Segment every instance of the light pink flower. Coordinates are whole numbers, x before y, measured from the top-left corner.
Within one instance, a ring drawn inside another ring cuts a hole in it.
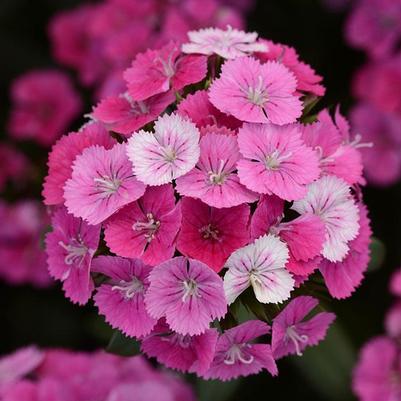
[[[151,316],[158,319],[164,317],[171,329],[182,335],[198,335],[205,332],[213,320],[224,317],[227,311],[227,306],[224,294],[222,279],[205,264],[196,260],[180,257],[176,257],[155,267],[150,274],[150,286],[145,296],[146,309]]]
[[[240,157],[236,137],[210,133],[202,137],[200,141],[200,158],[195,168],[185,175],[179,178],[176,183],[176,190],[182,195],[200,199],[205,203],[211,206],[219,208],[236,206],[248,202],[253,202],[257,199],[257,195],[246,188],[240,183],[236,171],[237,162]]]
[[[175,248],[175,240],[181,224],[181,209],[180,204],[175,204],[174,190],[171,184],[167,184],[159,187],[148,187],[142,197],[136,201],[126,206],[114,215],[107,221],[105,229],[105,240],[110,250],[120,256],[134,258],[140,258],[146,263],[153,266],[165,261],[173,256]]]
[[[53,230],[46,235],[46,250],[48,258],[48,266],[51,276],[63,283],[63,288],[67,297],[71,299],[74,303],[85,304],[91,296],[94,286],[90,273],[92,259],[98,247],[100,232],[100,226],[92,226],[77,218],[68,213],[64,207],[57,210],[52,218],[52,226]]]
[[[131,165],[127,157],[125,144],[116,144],[112,149],[107,150],[103,147],[95,145],[85,149],[82,154],[75,159],[71,178],[65,183],[64,190],[65,204],[70,213],[77,217],[81,217],[90,224],[99,224],[116,212],[122,207],[136,200],[144,194],[145,190],[145,185],[133,176]]]
[[[177,242],[177,247],[180,252],[186,256],[200,260],[217,272],[221,270],[225,262],[231,253],[237,249],[247,244],[249,240],[248,223],[250,212],[249,206],[245,204],[230,208],[217,209],[209,206],[198,200],[184,197],[182,201],[182,223]]]
[[[121,95],[108,97],[101,101],[94,109],[92,115],[95,120],[102,123],[110,130],[128,136],[138,129],[157,118],[175,99],[173,92],[167,92],[163,94],[156,95],[142,101],[133,101],[127,92]]]
[[[295,283],[291,275],[285,268],[289,255],[288,247],[276,236],[270,234],[260,237],[251,244],[237,250],[230,256],[225,265],[228,269],[224,277],[224,288],[228,304],[232,304],[240,294],[244,292],[247,288],[252,287],[258,301],[262,303],[279,303],[289,298]]]
[[[200,81],[206,76],[207,70],[207,62],[206,57],[200,56],[182,56],[180,52],[179,47],[176,43],[171,42],[158,50],[148,50],[144,53],[138,54],[134,60],[130,68],[125,71],[124,77],[127,82],[128,92],[133,100],[140,101],[148,98],[154,95],[166,92],[170,90],[177,91],[190,84],[196,83]]]
[[[93,145],[98,145],[110,149],[117,143],[106,130],[99,123],[90,123],[82,128],[80,132],[72,132],[65,136],[62,136],[53,146],[48,159],[48,175],[45,177],[42,194],[46,205],[55,205],[64,203],[64,186],[66,181],[71,177],[73,160],[86,148]]]
[[[231,329],[225,331],[220,337],[217,343],[215,356],[211,366],[204,376],[207,379],[218,379],[224,381],[230,380],[242,376],[246,376],[257,373],[265,369],[272,375],[276,376],[278,372],[276,364],[273,358],[270,345],[264,344],[255,344],[251,341],[270,332],[270,328],[266,323],[256,320],[251,320]]]
[[[13,106],[8,124],[8,128],[11,135],[17,139],[31,139],[42,145],[47,146],[51,145],[55,140],[65,132],[70,124],[78,114],[82,106],[81,101],[72,85],[68,76],[63,73],[56,70],[35,70],[27,73],[16,80],[13,84],[11,90],[11,94]]]
[[[188,32],[188,37],[191,43],[186,43],[182,45],[182,52],[189,54],[196,54],[211,55],[215,54],[227,59],[232,59],[250,54],[254,52],[262,52],[268,49],[267,45],[261,42],[257,41],[259,35],[255,32],[249,33],[235,29],[230,26],[227,26],[226,31],[218,28],[206,28],[195,31]]]
[[[158,362],[170,368],[185,372],[195,373],[201,375],[207,371],[214,357],[218,333],[216,329],[207,329],[203,334],[192,336],[179,334],[172,331],[164,321],[160,321],[156,326],[151,334],[142,340],[141,349],[147,356],[156,358]]]
[[[335,317],[334,313],[322,312],[317,314],[311,318],[306,318],[318,304],[318,300],[309,296],[298,296],[289,303],[273,320],[272,333],[272,349],[274,358],[279,359],[290,354],[294,354],[301,356],[303,351],[306,347],[316,345],[325,338],[328,327],[334,321]]]
[[[348,253],[350,248],[349,242],[357,237],[359,226],[359,216],[358,209],[350,193],[350,189],[344,181],[334,176],[325,176],[309,185],[307,194],[304,199],[300,200],[294,202],[292,208],[300,214],[311,213],[318,215],[324,221],[326,229],[326,239],[324,244],[322,253],[324,257],[330,261],[335,262],[342,261]]]
[[[300,128],[297,124],[280,127],[272,124],[246,124],[239,130],[238,139],[239,149],[242,156],[237,165],[240,182],[253,191],[270,195],[274,194],[285,200],[294,200],[301,199],[307,193],[307,185],[319,177],[320,172],[317,154],[302,141]]]
[[[99,256],[93,260],[92,269],[95,272],[100,273],[110,278],[98,288],[94,298],[95,303],[99,310],[99,313],[105,316],[106,321],[114,328],[120,329],[125,335],[135,337],[141,337],[150,333],[157,321],[149,316],[145,308],[144,299],[145,293],[149,285],[148,276],[152,267],[145,265],[140,259],[126,259],[118,257],[108,256]]]
[[[139,180],[149,185],[160,185],[168,183],[190,171],[198,161],[200,152],[199,143],[199,131],[193,123],[187,119],[174,114],[170,115],[166,115],[160,117],[155,123],[154,134],[142,130],[132,136],[128,141],[127,152],[128,156],[132,163],[134,173]]]
[[[220,77],[212,83],[209,93],[210,99],[214,106],[223,112],[232,115],[241,121],[259,123],[270,122],[274,124],[282,125],[295,122],[302,112],[302,104],[295,92],[297,83],[294,75],[282,64],[272,61],[262,64],[257,60],[251,57],[243,57],[233,60],[228,60],[223,64]]]

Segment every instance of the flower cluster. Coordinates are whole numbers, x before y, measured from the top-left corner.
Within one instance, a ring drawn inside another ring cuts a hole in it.
[[[362,152],[367,179],[373,184],[384,186],[393,184],[401,178],[401,97],[400,93],[401,85],[401,53],[397,47],[401,37],[401,3],[397,0],[357,0],[354,5],[346,25],[346,38],[351,45],[366,52],[368,59],[366,63],[354,76],[352,91],[358,102],[350,114],[353,127],[362,136],[364,143],[373,143],[374,147],[363,147]]]
[[[386,334],[374,338],[370,340],[365,344],[360,352],[359,359],[353,373],[353,391],[360,401],[377,401],[398,400],[401,396],[401,350],[400,346],[401,332],[401,268],[394,273],[390,283],[390,292],[398,298],[386,315],[385,322]]]
[[[300,60],[294,49],[257,38],[257,33],[247,33],[227,26],[227,30],[210,28],[189,32],[189,42],[181,46],[172,41],[158,49],[138,54],[124,74],[126,86],[124,92],[104,98],[93,109],[90,120],[81,130],[62,137],[53,147],[49,156],[49,172],[44,184],[45,204],[53,208],[52,231],[46,237],[49,271],[54,278],[62,282],[66,296],[76,303],[85,304],[92,296],[99,311],[113,327],[140,341],[142,352],[173,369],[192,372],[204,378],[225,380],[266,370],[273,375],[277,374],[276,360],[289,354],[301,355],[304,348],[322,340],[335,315],[326,311],[311,315],[319,303],[311,294],[322,285],[320,272],[331,295],[336,298],[348,298],[361,281],[369,259],[370,226],[359,188],[363,182],[361,157],[345,119],[337,110],[334,120],[327,111],[320,112],[313,123],[305,124],[305,103],[324,92],[320,76]]]
[[[158,371],[140,356],[128,359],[115,356],[99,351],[89,353],[75,352],[59,349],[40,350],[35,347],[25,347],[0,359],[0,400],[5,401],[61,400],[70,401],[115,401],[132,400],[151,401],[158,399],[173,401],[194,401],[195,397],[189,386],[177,377],[165,372]]]

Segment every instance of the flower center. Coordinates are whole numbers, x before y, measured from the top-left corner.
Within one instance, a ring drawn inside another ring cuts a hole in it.
[[[143,284],[137,277],[133,277],[129,282],[122,280],[119,283],[119,285],[112,286],[112,291],[119,291],[123,294],[125,298],[130,299],[136,294],[142,292],[144,287],[143,288]]]
[[[171,146],[167,146],[162,149],[163,156],[165,161],[172,163],[173,162],[177,159],[177,155],[175,149],[174,150]]]
[[[162,72],[165,77],[169,78],[169,79],[173,77],[175,73],[175,64],[173,60],[173,57],[175,52],[173,50],[169,55],[166,61],[163,58],[159,57],[156,60],[161,64],[162,68]]]
[[[221,185],[225,182],[226,175],[224,171],[225,166],[225,162],[224,160],[220,160],[219,166],[216,172],[212,171],[208,171],[209,179],[209,183],[215,185]]]
[[[249,87],[247,91],[247,97],[250,102],[258,106],[262,106],[268,101],[268,97],[263,79],[261,76],[259,76],[257,85],[254,87]]]
[[[149,113],[150,109],[149,108],[144,101],[134,101],[130,95],[127,92],[119,96],[127,100],[131,107],[130,113],[134,115],[140,115]]]
[[[88,251],[87,246],[83,242],[81,238],[72,238],[69,244],[65,244],[62,240],[57,243],[66,251],[66,255],[64,259],[64,263],[69,266],[75,264],[79,269]]]
[[[182,301],[186,303],[187,298],[196,297],[201,297],[197,283],[192,279],[187,280],[183,281],[183,292]]]
[[[140,231],[144,232],[144,237],[146,238],[147,242],[151,242],[154,238],[160,226],[160,221],[156,220],[151,212],[146,214],[147,221],[136,221],[133,225],[132,227],[134,231]]]
[[[301,353],[300,346],[302,344],[306,344],[310,338],[306,335],[299,335],[299,334],[296,330],[296,328],[294,324],[293,326],[289,326],[286,331],[286,338],[287,342],[288,340],[292,341],[295,347],[296,353],[298,356],[302,356],[302,351]]]
[[[292,152],[288,152],[287,154],[282,155],[278,150],[274,150],[273,152],[265,157],[265,165],[267,169],[272,170],[277,170],[282,162],[291,157],[292,156]]]
[[[109,197],[117,192],[121,184],[121,180],[115,177],[110,177],[106,175],[107,176],[103,176],[100,178],[94,178],[95,183],[97,188],[105,197]]]
[[[212,239],[220,242],[221,240],[220,233],[218,229],[212,226],[213,225],[209,223],[198,230],[204,239]]]
[[[238,362],[240,363],[249,365],[250,364],[254,361],[254,357],[251,355],[247,355],[244,351],[244,349],[252,347],[248,344],[244,343],[245,344],[233,344],[230,348],[226,353],[224,361],[224,364],[229,365],[233,365]]]

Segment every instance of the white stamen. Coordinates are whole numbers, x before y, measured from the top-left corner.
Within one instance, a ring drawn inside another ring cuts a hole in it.
[[[112,286],[112,291],[118,291],[122,292],[125,298],[130,299],[136,294],[142,292],[143,290],[143,284],[137,277],[133,277],[131,281],[129,282],[122,280],[120,281],[119,285]]]
[[[119,188],[121,184],[121,180],[115,177],[104,176],[100,178],[94,178],[94,180],[96,184],[97,189],[106,197],[110,196],[118,191]]]
[[[247,355],[243,352],[244,348],[249,347],[250,349],[250,344],[233,344],[227,352],[224,360],[224,364],[229,365],[233,365],[237,362],[238,362],[249,365],[250,364],[254,361],[254,357],[251,355]]]
[[[208,172],[209,178],[209,182],[212,184],[217,185],[221,185],[224,183],[226,176],[225,172],[224,174],[224,170],[225,164],[226,164],[224,160],[220,160],[219,166],[217,171],[216,172],[210,171]]]
[[[135,231],[142,231],[144,232],[144,236],[149,243],[153,240],[160,226],[160,221],[155,220],[155,219],[152,213],[147,213],[146,217],[148,221],[142,222],[143,221],[138,221],[133,224],[132,229]]]
[[[247,97],[250,102],[258,106],[261,106],[265,104],[268,100],[268,96],[266,92],[264,82],[262,76],[258,75],[258,82],[256,87],[249,87],[247,90]]]
[[[199,293],[198,285],[197,284],[194,280],[190,279],[189,280],[183,281],[183,292],[182,301],[186,303],[187,298],[190,297],[202,297]]]
[[[286,331],[286,337],[287,341],[288,339],[292,341],[295,347],[296,353],[298,356],[302,356],[302,353],[300,349],[300,343],[303,344],[307,343],[308,339],[310,338],[306,335],[299,335],[296,329],[295,325],[288,327]]]
[[[271,154],[266,156],[265,160],[265,164],[266,168],[273,170],[279,169],[278,168],[282,162],[286,160],[292,156],[292,152],[288,152],[287,154],[281,154],[278,150],[274,150]]]
[[[65,257],[64,261],[66,265],[76,264],[80,267],[88,251],[88,249],[81,239],[72,238],[69,244],[65,244],[63,241],[59,241],[58,244],[67,251],[67,255]]]

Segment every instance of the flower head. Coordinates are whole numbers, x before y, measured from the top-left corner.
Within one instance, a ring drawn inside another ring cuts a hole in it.
[[[291,275],[285,268],[289,256],[289,252],[286,244],[277,237],[270,234],[259,238],[251,244],[237,250],[230,256],[225,265],[228,269],[224,277],[224,288],[227,300],[229,304],[233,303],[238,296],[248,288],[252,287],[258,301],[262,303],[279,303],[289,298],[295,282]]]
[[[64,189],[65,204],[67,208],[74,216],[82,218],[91,224],[99,224],[116,212],[122,207],[136,200],[144,194],[145,190],[145,185],[133,176],[131,165],[126,154],[126,144],[116,144],[112,149],[108,150],[100,146],[95,145],[85,149],[81,155],[77,156],[74,162],[71,178],[66,183]]]
[[[196,260],[183,257],[176,257],[155,267],[150,274],[150,286],[145,297],[146,307],[151,316],[158,319],[164,317],[171,329],[182,335],[198,335],[205,332],[213,320],[221,318],[226,314],[227,307],[221,278],[206,265]]]
[[[274,124],[282,125],[295,122],[297,118],[301,116],[302,104],[295,92],[296,88],[296,78],[285,66],[277,62],[269,61],[263,64],[251,57],[243,57],[228,61],[223,64],[220,78],[212,83],[209,94],[212,104],[222,112],[232,115],[241,121],[259,123],[270,122]]]
[[[135,176],[144,183],[150,185],[160,185],[168,183],[177,178],[185,174],[193,168],[197,162],[200,154],[199,145],[199,131],[193,123],[189,120],[173,114],[174,115],[165,115],[161,117],[156,121],[154,134],[142,130],[132,136],[128,141],[127,152],[128,156],[132,163]]]

